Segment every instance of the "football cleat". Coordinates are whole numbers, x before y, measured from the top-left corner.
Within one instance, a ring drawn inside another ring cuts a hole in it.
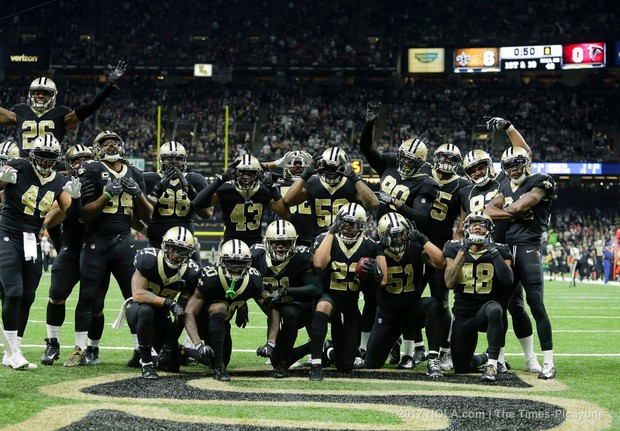
[[[361,357],[357,356],[354,360],[353,367],[353,369],[360,369],[364,367],[364,361]]]
[[[548,363],[544,363],[540,372],[538,376],[539,379],[545,379],[543,380],[551,379],[555,378],[556,372],[556,370],[553,364]]]
[[[86,365],[86,359],[85,352],[80,347],[76,346],[75,347],[74,351],[71,355],[63,364],[63,366],[68,367],[74,367],[82,365]]]
[[[60,346],[57,338],[45,338],[46,348],[44,352],[41,357],[41,363],[44,365],[53,365],[54,361],[59,359],[59,352]]]
[[[171,372],[179,372],[180,368],[180,359],[179,354],[178,345],[173,348],[167,345],[163,345],[160,351],[158,360],[157,365],[157,369],[162,371]]]
[[[539,373],[542,371],[542,367],[541,367],[535,354],[533,354],[526,357],[525,367],[525,371],[527,372],[534,373]]]
[[[400,360],[400,350],[402,342],[402,338],[399,338],[394,344],[389,354],[389,363],[395,365],[393,364],[398,364]]]
[[[319,364],[312,364],[310,369],[309,378],[310,381],[322,381],[323,379],[322,366]]]
[[[285,365],[279,365],[274,368],[273,378],[283,378],[287,377],[287,373],[286,370]]]
[[[441,352],[440,356],[439,357],[441,369],[444,371],[449,371],[454,369],[451,351],[446,351],[448,352]]]
[[[508,362],[507,361],[501,362],[498,361],[497,366],[497,372],[498,374],[502,374],[507,373],[508,370],[511,369],[511,368]]]
[[[426,351],[422,348],[416,348],[414,352],[413,359],[414,363],[416,366],[422,362],[426,361],[428,359],[428,355]]]
[[[135,368],[139,368],[141,367],[140,358],[141,358],[139,349],[134,349],[132,357],[127,363],[128,368],[129,367]]]
[[[146,363],[148,364],[143,364],[141,365],[142,371],[142,376],[145,380],[146,379],[152,380],[159,379],[159,376],[156,371],[155,366],[151,363]]]
[[[226,368],[225,365],[222,364],[214,368],[214,373],[213,378],[219,381],[224,382],[230,382],[231,380]]]
[[[17,370],[20,369],[28,369],[30,364],[28,360],[26,359],[21,351],[17,349],[13,349],[13,353],[9,358],[7,354],[7,365],[13,369]]]
[[[404,355],[402,358],[400,363],[397,368],[402,369],[412,369],[416,366],[414,362],[413,357],[412,357],[408,355]]]
[[[480,379],[481,382],[493,382],[497,381],[497,369],[494,365],[490,364],[486,364],[484,370],[483,374]]]
[[[332,340],[325,340],[323,348],[322,363],[322,365],[327,366],[329,366],[333,363],[331,359],[328,354],[328,350],[333,349],[333,344]]]
[[[89,346],[87,346],[85,353],[86,365],[99,365],[99,362],[100,363],[98,354],[99,352],[99,347]]]
[[[434,378],[443,377],[443,373],[441,367],[440,361],[437,357],[433,359],[429,359],[428,361],[427,368],[427,376]]]

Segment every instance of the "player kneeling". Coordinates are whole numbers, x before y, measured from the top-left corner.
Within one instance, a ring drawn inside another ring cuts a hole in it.
[[[479,210],[467,216],[464,222],[464,239],[448,242],[444,248],[447,264],[445,275],[445,281],[448,288],[454,290],[454,305],[452,311],[454,317],[451,340],[454,369],[456,373],[471,373],[477,365],[472,362],[478,338],[478,332],[486,332],[488,344],[488,358],[481,381],[496,381],[498,357],[505,340],[506,306],[514,292],[512,287],[513,277],[511,266],[512,257],[507,245],[493,243],[491,236],[494,225],[490,217]]]
[[[378,307],[374,324],[369,340],[364,364],[366,368],[382,368],[394,344],[402,333],[413,328],[425,327],[429,346],[429,359],[426,373],[431,377],[443,377],[438,357],[440,342],[447,338],[449,328],[442,328],[442,312],[435,298],[429,297],[421,298],[421,290],[416,288],[422,275],[423,264],[422,253],[426,252],[433,266],[440,268],[444,266],[444,257],[440,249],[430,242],[428,238],[416,229],[413,224],[400,214],[391,211],[381,217],[378,224],[378,231],[381,243],[385,248],[385,256],[387,267],[387,283],[384,288],[379,288],[377,297]]]
[[[195,251],[195,241],[193,236],[185,227],[173,227],[166,232],[163,238],[161,249],[153,248],[146,248],[137,252],[134,261],[135,271],[132,278],[132,298],[128,301],[126,314],[128,323],[137,334],[142,368],[142,376],[147,379],[157,379],[158,375],[151,358],[151,347],[160,351],[157,369],[177,372],[179,368],[178,339],[183,327],[184,308],[174,300],[181,293],[180,302],[185,303],[197,286],[200,275],[200,267],[188,257]]]

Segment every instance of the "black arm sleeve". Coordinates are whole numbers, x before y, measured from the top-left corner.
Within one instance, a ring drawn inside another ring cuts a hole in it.
[[[419,194],[414,200],[413,204],[413,208],[404,203],[396,211],[409,219],[414,221],[418,229],[422,231],[426,225],[430,216],[430,212],[432,208],[433,201]]]
[[[62,236],[61,224],[55,225],[57,226],[47,228],[47,231],[54,247],[54,248],[58,254],[59,253],[61,248],[61,234]]]
[[[497,254],[493,259],[494,267],[498,280],[502,285],[509,286],[513,284],[514,279],[514,275],[512,270],[506,263],[500,254]]]
[[[287,288],[287,295],[291,296],[294,300],[305,301],[316,299],[320,296],[322,290],[321,287],[321,283],[320,279],[318,275],[314,270],[303,275],[303,279],[304,285],[300,286],[291,287]]]
[[[216,177],[212,183],[200,192],[192,202],[192,205],[194,209],[209,208],[211,200],[213,196],[222,185],[223,181],[219,178]]]
[[[109,85],[105,85],[107,86],[97,94],[92,101],[75,109],[76,117],[77,115],[78,120],[83,121],[89,116],[93,114],[102,104],[106,99],[113,91],[113,87]]]
[[[382,153],[378,151],[372,142],[373,137],[374,123],[370,122],[366,122],[360,136],[359,146],[364,156],[372,168],[380,175],[382,174],[385,169],[385,162]]]

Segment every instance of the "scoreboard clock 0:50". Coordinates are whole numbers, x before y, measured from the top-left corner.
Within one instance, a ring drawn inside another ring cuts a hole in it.
[[[545,70],[552,71],[561,69],[562,61],[562,45],[536,45],[534,46],[525,46],[501,47],[500,52],[501,66],[502,70]]]

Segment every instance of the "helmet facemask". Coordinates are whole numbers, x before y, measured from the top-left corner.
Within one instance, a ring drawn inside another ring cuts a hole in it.
[[[474,244],[483,244],[491,235],[494,224],[489,218],[479,214],[467,216],[463,227],[464,231],[464,236],[469,239]]]
[[[461,156],[455,151],[449,151],[445,150],[440,147],[434,154],[434,166],[435,170],[446,173],[456,173],[458,169],[462,162]]]
[[[178,168],[181,172],[185,172],[187,168],[187,154],[183,145],[175,141],[171,141],[163,144],[160,150],[159,165],[160,172],[164,172],[172,168]]]
[[[195,240],[192,234],[185,227],[174,227],[165,232],[162,242],[162,249],[164,253],[164,260],[167,265],[172,268],[177,269],[186,264],[194,251],[196,250],[195,245]]]
[[[339,165],[326,164],[323,170],[320,174],[320,179],[330,186],[334,186],[340,183],[342,179],[342,175],[337,172]]]
[[[61,158],[61,153],[60,145],[57,140],[50,135],[46,135],[45,137],[40,137],[35,140],[30,151],[30,156],[32,164],[35,169],[41,176],[46,177],[52,174],[55,167]]]
[[[530,165],[530,161],[523,156],[519,155],[519,156],[506,160],[502,161],[501,165],[502,169],[511,182],[516,185],[520,185],[529,175],[528,168]],[[513,173],[520,174],[517,176],[513,176]]]
[[[251,255],[249,247],[244,242],[235,239],[227,241],[221,244],[219,250],[220,257],[219,258],[218,264],[222,269],[226,277],[230,279],[239,279],[245,276],[251,264]]]
[[[55,84],[51,79],[42,77],[32,82],[29,88],[27,103],[31,108],[38,112],[45,112],[55,107],[57,91]]]

